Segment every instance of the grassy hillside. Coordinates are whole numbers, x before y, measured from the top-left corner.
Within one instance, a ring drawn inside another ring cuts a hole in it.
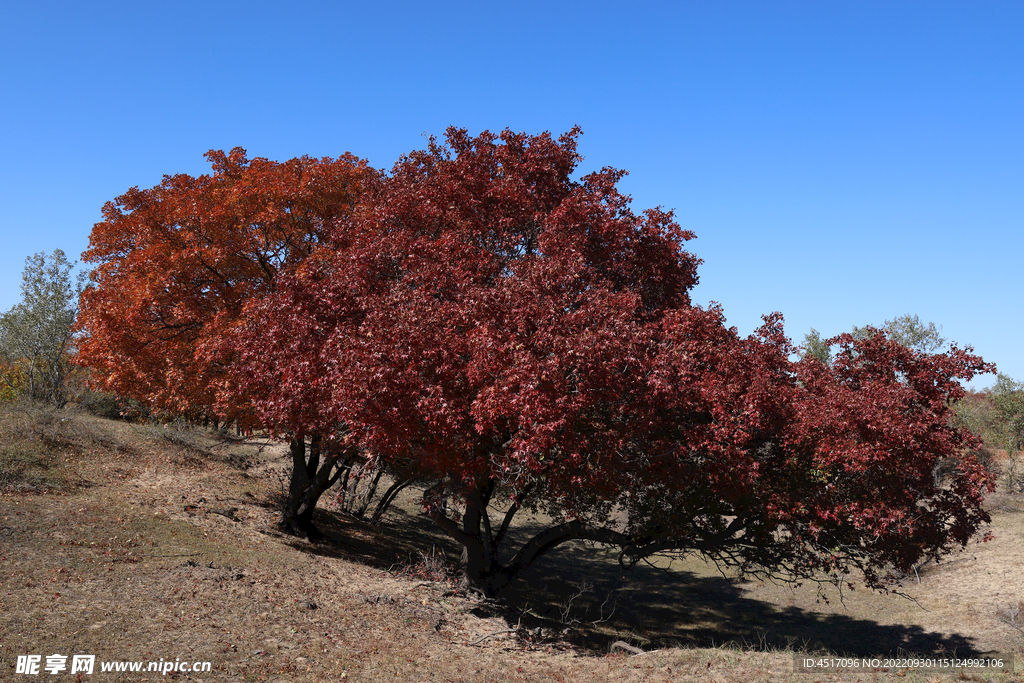
[[[1012,655],[1024,663],[1024,581],[1024,498],[998,492],[990,500],[995,538],[909,577],[902,589],[910,599],[858,590],[844,595],[725,576],[698,560],[623,572],[613,558],[585,545],[569,546],[544,559],[517,585],[508,605],[481,604],[455,593],[442,570],[455,551],[419,514],[411,491],[377,528],[325,509],[319,521],[330,541],[314,545],[277,534],[275,504],[287,463],[278,444],[228,440],[180,426],[132,425],[70,410],[55,412],[26,405],[0,407],[0,675],[3,680],[34,680],[14,673],[17,655],[93,654],[101,661],[210,661],[212,673],[95,673],[83,680],[310,681],[608,681],[1021,680],[1021,674],[857,671],[816,675],[793,672],[795,653],[866,657],[903,654]],[[648,651],[638,656],[610,646],[619,640]],[[529,533],[529,518],[516,533]]]

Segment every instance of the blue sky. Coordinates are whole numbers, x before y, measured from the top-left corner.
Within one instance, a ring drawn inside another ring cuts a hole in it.
[[[579,123],[585,171],[613,165],[631,172],[623,185],[640,209],[656,205],[674,208],[681,224],[699,235],[690,248],[704,260],[695,300],[720,302],[730,323],[749,334],[764,313],[782,311],[790,336],[799,341],[812,326],[829,335],[909,312],[942,325],[947,338],[968,344],[1016,379],[1024,379],[1022,277],[1024,236],[1024,4],[1017,2],[707,2],[658,3],[352,3],[177,2],[7,3],[0,14],[0,311],[15,305],[25,255],[60,248],[75,256],[83,250],[103,204],[133,186],[150,187],[168,173],[206,173],[204,151],[239,146],[269,159],[354,153],[383,168],[447,127],[560,133]]]

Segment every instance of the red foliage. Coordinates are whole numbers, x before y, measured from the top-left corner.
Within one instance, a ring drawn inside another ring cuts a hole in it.
[[[263,426],[291,435],[295,468],[286,520],[299,532],[309,530],[316,501],[357,449],[433,483],[423,501],[436,522],[467,549],[466,577],[485,592],[496,592],[524,567],[558,544],[580,538],[618,545],[629,562],[657,552],[700,552],[722,562],[803,576],[861,568],[874,586],[889,565],[902,569],[964,543],[988,520],[980,504],[992,480],[966,452],[977,444],[968,431],[951,426],[949,405],[964,393],[957,382],[992,368],[965,349],[938,355],[916,353],[879,334],[868,339],[836,338],[840,351],[831,367],[810,358],[797,362],[777,314],[749,339],[726,327],[720,310],[692,306],[689,297],[699,260],[682,248],[692,236],[658,208],[636,215],[616,186],[624,173],[608,168],[575,181],[577,129],[560,137],[484,133],[475,138],[451,128],[446,140],[402,158],[389,175],[371,173],[355,158],[274,162],[212,152],[213,176],[168,176],[158,188],[131,191],[106,206],[85,258],[98,265],[94,286],[83,297],[81,361],[97,369],[103,387],[172,410],[197,412],[216,406],[226,417],[254,416]],[[521,505],[541,508],[560,523],[538,534],[503,564],[496,553],[513,516]],[[932,475],[937,463],[956,456],[960,466],[946,485]],[[503,520],[492,525],[488,506],[502,498],[510,502]]]
[[[987,520],[980,499],[992,482],[968,456],[949,486],[939,487],[931,473],[937,462],[974,444],[969,433],[950,426],[948,404],[963,392],[956,381],[990,369],[978,358],[958,349],[943,355],[920,355],[879,336],[858,342],[845,336],[836,366],[788,360],[794,352],[776,315],[752,338],[740,339],[716,310],[691,306],[687,291],[695,284],[698,260],[681,247],[691,236],[660,209],[636,215],[615,187],[623,172],[607,169],[574,182],[577,130],[560,137],[485,133],[475,138],[451,128],[445,146],[435,143],[400,160],[389,176],[370,180],[358,208],[343,226],[346,247],[305,264],[257,304],[237,348],[262,420],[281,429],[315,431],[334,443],[358,446],[437,481],[424,500],[435,520],[467,549],[469,579],[490,593],[548,549],[576,537],[617,544],[632,561],[654,552],[698,551],[725,562],[807,573],[859,566],[876,586],[880,567],[902,567],[966,541]],[[498,564],[496,552],[508,520],[523,503],[567,521],[535,537],[509,563]],[[496,493],[511,500],[511,514],[493,527],[486,509]],[[440,503],[449,496],[461,503],[462,516],[450,517]]]

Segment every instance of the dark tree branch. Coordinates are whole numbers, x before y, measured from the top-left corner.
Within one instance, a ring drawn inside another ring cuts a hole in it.
[[[594,527],[577,520],[549,528],[533,537],[526,543],[506,566],[508,576],[514,576],[545,554],[559,545],[572,540],[590,540],[624,548],[632,546],[632,540],[626,535],[606,527]]]
[[[378,523],[383,514],[400,492],[413,483],[415,480],[413,477],[396,481],[385,493],[379,502],[370,520],[372,524]]]
[[[441,506],[441,501],[446,483],[442,481],[427,489],[424,493],[423,499],[426,505],[428,514],[435,523],[461,545],[468,546],[473,540],[471,536],[460,529],[457,523],[444,513]]]
[[[519,504],[518,501],[514,501],[506,513],[493,543],[495,553],[497,553],[512,520],[519,508]]]

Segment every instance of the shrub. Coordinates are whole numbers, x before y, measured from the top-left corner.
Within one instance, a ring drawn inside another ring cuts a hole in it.
[[[141,422],[151,418],[151,411],[139,401],[131,398],[119,397],[112,393],[107,392],[85,391],[79,400],[79,405],[92,414],[103,418],[136,422]]]

